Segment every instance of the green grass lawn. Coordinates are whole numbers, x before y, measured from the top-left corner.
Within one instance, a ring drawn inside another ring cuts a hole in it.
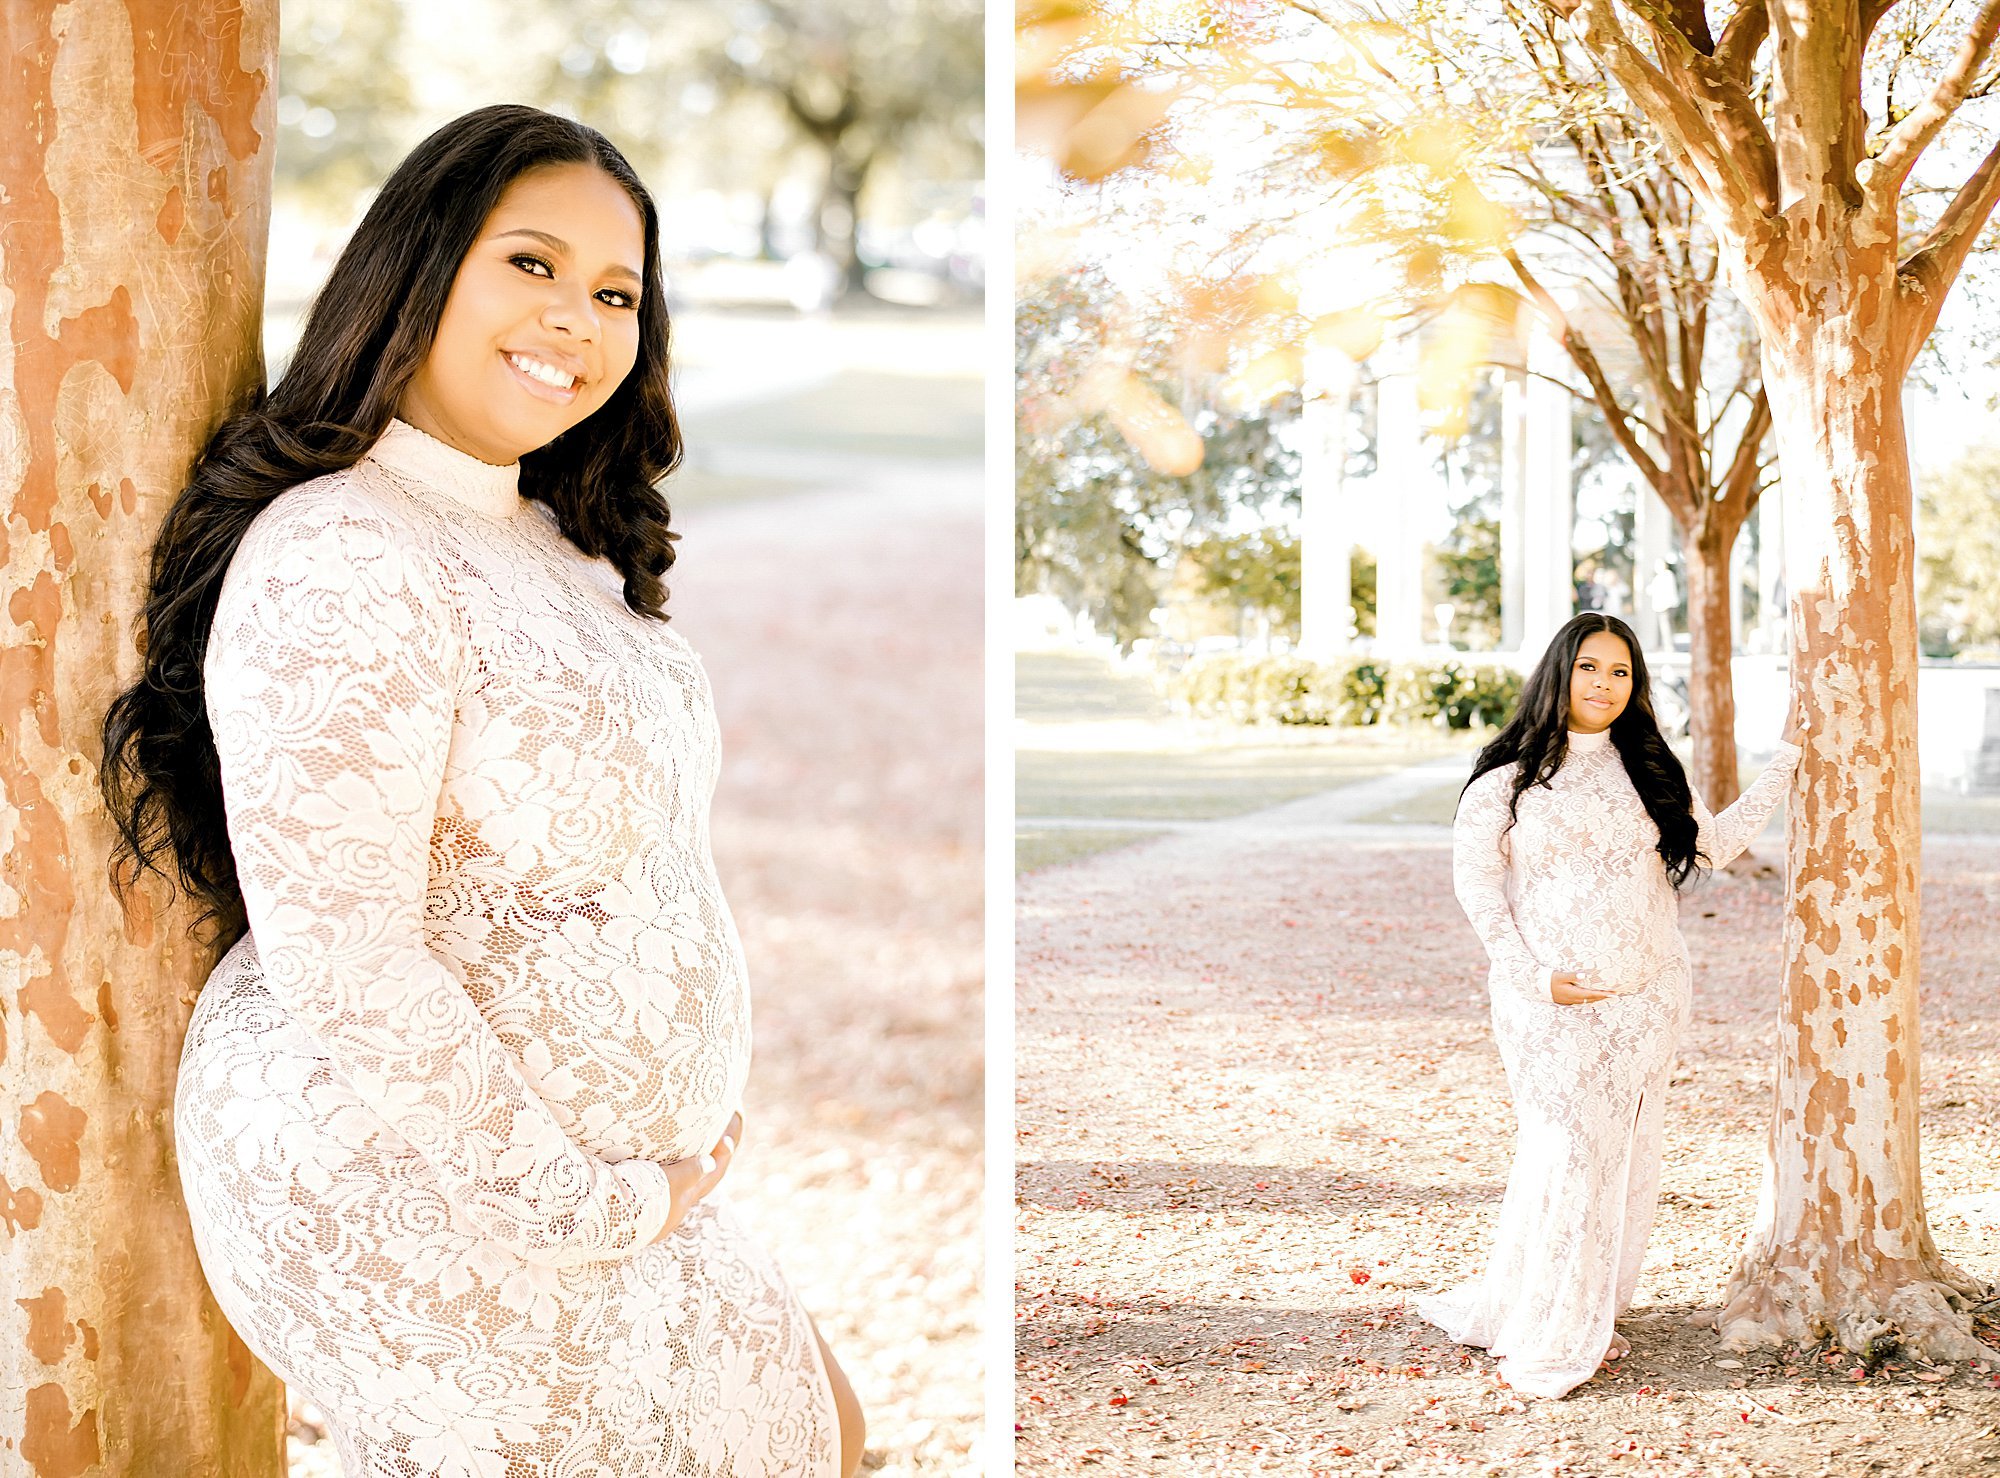
[[[2000,796],[1968,796],[1937,789],[1926,789],[1922,804],[1923,830],[1928,834],[1958,834],[1975,833],[2000,834]]]
[[[1391,772],[1439,752],[1351,751],[1329,746],[1229,747],[1210,749],[1155,751],[1082,751],[1020,750],[1016,757],[1016,803],[1019,816],[1163,820],[1209,820],[1235,816]]]
[[[1023,653],[1016,658],[1016,715],[1032,724],[1053,726],[1048,745],[1037,747],[1031,737],[1016,752],[1017,871],[1030,871],[1132,843],[1157,833],[1118,827],[1118,821],[1204,821],[1232,817],[1389,773],[1478,743],[1471,736],[1432,730],[1317,730],[1217,729],[1200,733],[1179,726],[1147,679],[1121,672],[1099,657],[1074,653]],[[1158,733],[1159,746],[1108,750],[1060,747],[1060,724],[1121,721]],[[1102,820],[1103,827],[1053,828],[1034,826],[1036,818]]]
[[[1015,655],[1015,717],[1033,723],[1091,722],[1111,720],[1165,721],[1169,716],[1168,705],[1145,677],[1122,672],[1095,655],[1066,652],[1034,652]]]
[[[1042,868],[1074,861],[1131,844],[1159,834],[1151,831],[1130,831],[1091,828],[1063,829],[1024,827],[1017,830],[1015,867],[1017,875]]]

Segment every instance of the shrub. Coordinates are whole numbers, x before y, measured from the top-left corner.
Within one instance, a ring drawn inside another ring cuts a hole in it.
[[[1500,664],[1446,659],[1388,664],[1356,657],[1322,664],[1301,657],[1222,653],[1193,661],[1168,681],[1169,696],[1197,717],[1222,717],[1238,722],[1356,726],[1387,722],[1404,724],[1429,723],[1459,729],[1503,724],[1519,698],[1522,675]]]

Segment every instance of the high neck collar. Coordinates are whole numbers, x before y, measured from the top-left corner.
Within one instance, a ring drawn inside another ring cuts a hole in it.
[[[1588,753],[1609,748],[1611,741],[1609,728],[1592,733],[1578,731],[1572,728],[1567,730],[1567,738],[1569,750],[1574,753]]]
[[[446,495],[482,515],[499,518],[512,517],[525,504],[518,490],[519,462],[496,467],[442,441],[399,418],[394,417],[367,455],[386,467]]]

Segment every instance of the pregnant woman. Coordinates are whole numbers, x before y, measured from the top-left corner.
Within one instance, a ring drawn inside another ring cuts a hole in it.
[[[179,876],[227,947],[202,990],[185,1043],[175,1109],[179,1168],[202,1264],[220,1307],[253,1352],[324,1411],[348,1477],[849,1475],[859,1463],[861,1419],[846,1381],[772,1259],[712,1191],[733,1151],[751,1046],[743,954],[711,862],[707,813],[717,774],[717,726],[702,665],[662,612],[674,536],[656,482],[678,462],[655,205],[624,158],[596,131],[528,107],[470,113],[423,142],[382,187],[318,296],[283,381],[220,427],[163,525],[152,559],[143,675],[106,715],[106,786],[128,865]]]
[[[1665,1088],[1690,1009],[1690,966],[1678,924],[1677,893],[1701,864],[1723,867],[1743,851],[1784,796],[1801,753],[1795,710],[1771,764],[1731,807],[1712,817],[1661,736],[1651,707],[1644,657],[1630,628],[1614,617],[1585,612],[1563,626],[1529,677],[1514,717],[1479,755],[1454,822],[1453,869],[1456,895],[1488,952],[1493,1024],[1518,1119],[1515,1153],[1484,1277],[1415,1302],[1418,1312],[1458,1342],[1489,1348],[1511,1387],[1536,1396],[1560,1397],[1629,1349],[1613,1324],[1632,1299],[1659,1192]]]

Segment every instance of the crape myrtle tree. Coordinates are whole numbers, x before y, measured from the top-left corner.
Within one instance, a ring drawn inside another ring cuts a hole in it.
[[[1759,1209],[1715,1318],[1725,1346],[1829,1336],[1860,1353],[1892,1343],[1934,1359],[1984,1356],[1963,1306],[1981,1287],[1940,1256],[1927,1223],[1920,1176],[1918,1111],[1919,805],[1916,590],[1911,471],[1902,387],[2000,194],[2000,141],[1958,167],[1937,144],[1958,110],[1990,80],[2000,3],[1914,8],[1882,2],[1780,5],[1748,0],[1716,17],[1691,1],[1540,0],[1652,124],[1667,168],[1695,199],[1716,241],[1729,287],[1754,319],[1781,469],[1793,680],[1804,688],[1809,729],[1788,823],[1788,884],[1780,1038],[1767,1169]],[[1921,212],[1912,182],[1921,162],[1954,178],[1942,210]],[[1893,75],[1888,104],[1870,116],[1862,80],[1884,51]],[[1922,36],[1947,38],[1929,60]]]
[[[1232,171],[1256,170],[1287,207],[1242,223],[1238,234],[1303,244],[1307,272],[1314,247],[1350,259],[1363,247],[1392,268],[1368,305],[1398,327],[1427,324],[1433,384],[1457,375],[1462,383],[1433,396],[1434,420],[1448,433],[1461,429],[1480,359],[1504,347],[1516,366],[1520,332],[1538,323],[1571,363],[1571,386],[1680,529],[1688,587],[1695,786],[1718,809],[1738,795],[1729,567],[1732,547],[1768,480],[1772,459],[1753,328],[1721,283],[1715,241],[1686,187],[1657,163],[1661,148],[1645,116],[1608,82],[1561,21],[1511,0],[1491,12],[1445,3],[1288,4],[1285,0],[1249,0],[1192,14],[1110,3],[1097,52],[1121,58],[1119,77],[1163,115],[1129,104],[1124,111],[1143,127],[1125,169],[1162,178],[1186,169],[1214,118],[1231,112],[1260,120],[1258,145],[1228,162]],[[1116,93],[1091,116],[1093,140],[1118,120]],[[1503,333],[1487,323],[1497,305],[1512,321]],[[1301,217],[1318,205],[1328,214],[1311,227]]]
[[[1729,572],[1733,546],[1771,476],[1770,419],[1752,326],[1723,283],[1714,235],[1682,180],[1659,164],[1661,146],[1647,118],[1595,64],[1563,22],[1536,5],[1504,0],[1494,15],[1441,4],[1370,6],[1378,59],[1393,48],[1399,64],[1371,71],[1374,122],[1346,128],[1347,151],[1327,172],[1339,183],[1387,179],[1437,198],[1430,212],[1377,215],[1385,242],[1428,262],[1447,280],[1470,273],[1508,284],[1569,361],[1574,386],[1640,478],[1639,496],[1657,496],[1680,532],[1688,605],[1693,784],[1717,810],[1740,794],[1731,657],[1734,640]],[[1476,229],[1497,211],[1504,223]]]
[[[115,833],[99,791],[100,725],[107,704],[139,668],[134,632],[153,535],[207,437],[260,380],[259,334],[276,128],[276,0],[222,0],[198,7],[158,0],[8,6],[0,103],[0,558],[6,564],[7,618],[0,626],[0,878],[0,1256],[8,1292],[0,1302],[0,1469],[42,1475],[276,1477],[284,1468],[283,1391],[216,1311],[197,1261],[173,1158],[173,1089],[191,1003],[215,956],[188,934],[189,912],[146,883],[122,909],[105,871]]]

